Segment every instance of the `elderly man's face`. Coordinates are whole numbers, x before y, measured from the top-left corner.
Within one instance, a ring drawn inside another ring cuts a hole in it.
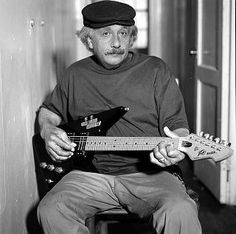
[[[124,60],[127,56],[130,48],[133,43],[130,35],[130,31],[128,27],[123,26],[119,25],[112,25],[103,28],[97,29],[95,30],[92,38],[89,44],[90,48],[93,49],[94,53],[102,64],[105,67],[109,69],[118,67]]]

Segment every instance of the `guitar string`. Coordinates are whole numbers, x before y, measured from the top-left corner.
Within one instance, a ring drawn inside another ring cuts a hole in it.
[[[142,150],[149,150],[155,147],[160,140],[160,138],[163,140],[163,138],[160,137],[110,137],[88,136],[70,136],[69,138],[73,141],[78,144],[78,150],[81,151],[88,150],[88,146],[89,147],[91,147],[89,149],[95,149],[102,148],[103,150],[108,149],[108,150],[112,149],[121,150],[135,150],[133,149]]]

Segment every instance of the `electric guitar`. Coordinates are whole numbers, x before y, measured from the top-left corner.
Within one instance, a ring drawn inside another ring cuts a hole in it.
[[[212,159],[213,161],[218,162],[226,159],[233,154],[233,150],[223,141],[207,134],[201,134],[200,136],[193,134],[191,134],[186,137],[171,138],[165,137],[114,137],[104,136],[107,130],[121,118],[129,109],[122,106],[79,119],[60,126],[59,127],[65,131],[70,139],[77,144],[75,152],[72,158],[62,162],[54,162],[47,153],[43,139],[37,133],[33,138],[34,152],[38,161],[38,165],[43,172],[45,181],[52,187],[66,174],[72,170],[81,168],[92,171],[91,156],[93,152],[100,151],[151,151],[159,142],[165,142],[177,149],[187,154],[190,159],[193,160]]]

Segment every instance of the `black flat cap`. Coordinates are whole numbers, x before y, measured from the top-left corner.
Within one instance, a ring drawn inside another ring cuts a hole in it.
[[[97,2],[90,4],[83,8],[82,13],[84,26],[86,26],[92,28],[100,28],[116,24],[126,26],[131,26],[135,24],[134,18],[136,14],[135,10],[130,6],[126,4],[120,2],[112,1],[99,1],[101,2]]]

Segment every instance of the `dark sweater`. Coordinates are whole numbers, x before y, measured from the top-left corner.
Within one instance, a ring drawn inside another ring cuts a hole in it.
[[[116,124],[111,127],[107,133],[108,136],[142,136],[146,137],[153,136],[164,136],[163,127],[167,126],[172,130],[179,128],[188,128],[184,106],[183,99],[174,77],[171,73],[166,64],[159,58],[130,52],[129,56],[120,67],[113,70],[106,69],[97,63],[94,56],[81,60],[73,64],[66,70],[64,78],[59,82],[52,93],[42,105],[57,114],[66,122],[85,116],[120,106],[128,107],[129,111]],[[133,152],[129,153],[125,152],[117,153],[96,153],[92,161],[99,173],[122,174],[141,171],[153,170],[158,167],[149,163],[148,152]]]

